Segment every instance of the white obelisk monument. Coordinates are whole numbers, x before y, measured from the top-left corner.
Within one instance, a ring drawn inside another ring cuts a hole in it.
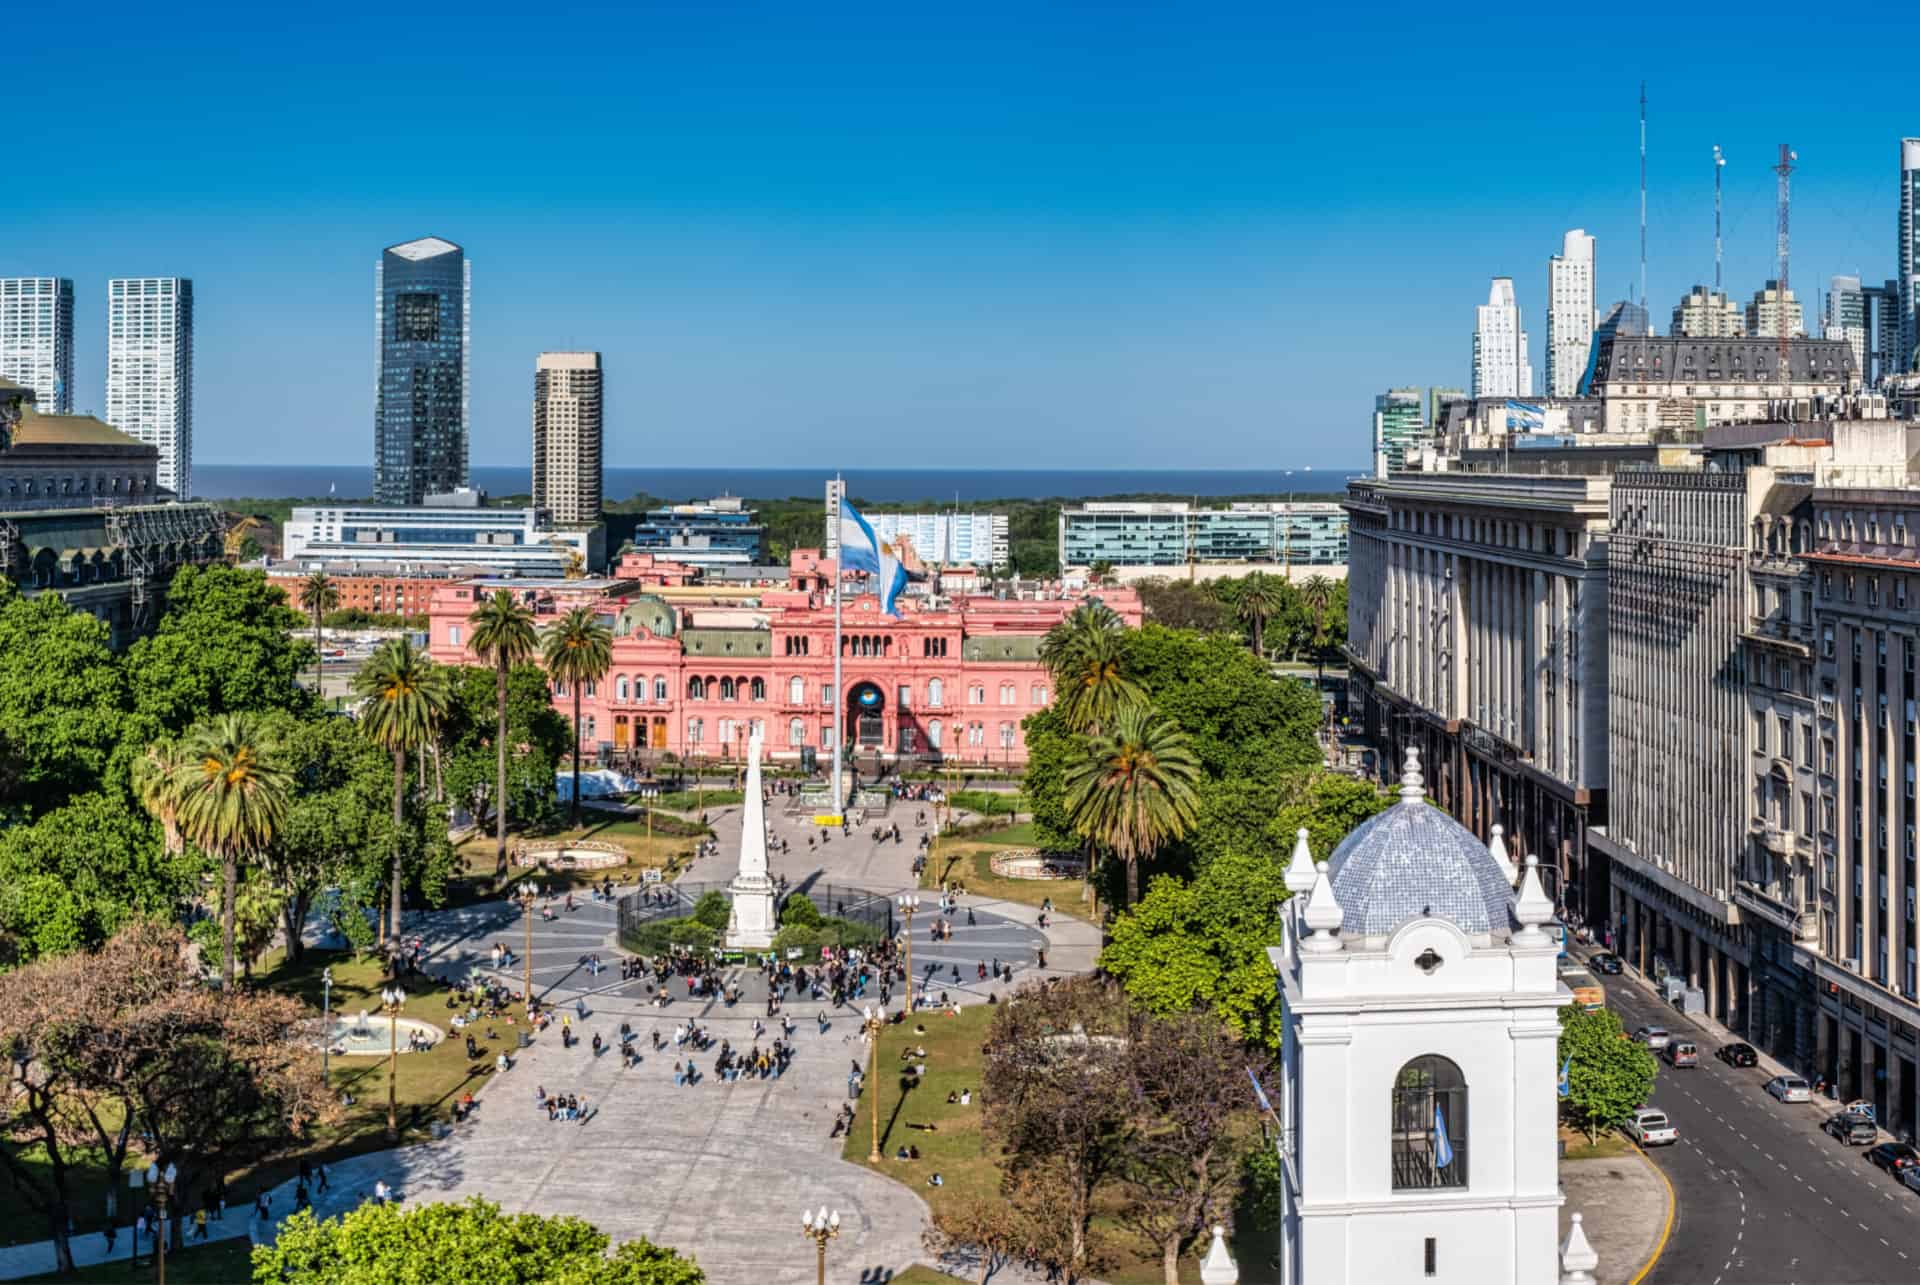
[[[771,946],[776,931],[774,887],[768,873],[765,809],[761,776],[762,735],[756,733],[749,742],[749,762],[746,780],[739,869],[731,884],[732,912],[724,944],[731,949],[763,950]]]

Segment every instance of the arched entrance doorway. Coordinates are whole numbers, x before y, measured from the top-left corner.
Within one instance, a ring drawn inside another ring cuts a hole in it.
[[[886,702],[884,693],[878,685],[868,680],[852,684],[848,692],[847,725],[850,731],[849,743],[857,749],[882,749],[885,743],[885,716]]]

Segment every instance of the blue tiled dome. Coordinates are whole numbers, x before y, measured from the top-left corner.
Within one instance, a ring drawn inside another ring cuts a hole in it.
[[[1512,890],[1496,858],[1470,831],[1425,799],[1416,754],[1410,754],[1399,802],[1360,825],[1338,845],[1328,861],[1333,894],[1343,914],[1342,932],[1348,936],[1386,936],[1411,918],[1442,917],[1471,935],[1511,928]]]

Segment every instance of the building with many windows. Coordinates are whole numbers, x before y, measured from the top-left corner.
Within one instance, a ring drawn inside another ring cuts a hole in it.
[[[724,496],[702,503],[681,504],[647,511],[636,525],[625,548],[694,567],[747,566],[765,564],[771,555],[767,528],[739,497]]]
[[[1408,453],[1426,439],[1432,426],[1427,416],[1427,402],[1422,389],[1417,387],[1391,389],[1375,397],[1372,421],[1372,449],[1375,476],[1382,478],[1405,467]]]
[[[1087,568],[1103,562],[1118,568],[1179,568],[1192,563],[1255,567],[1343,569],[1347,560],[1347,515],[1337,502],[1236,502],[1225,508],[1197,508],[1181,502],[1099,501],[1074,508],[1062,507],[1059,519],[1059,555],[1061,567]]]
[[[419,505],[430,495],[454,491],[468,484],[471,266],[460,246],[436,236],[387,247],[376,266],[375,499],[389,505]]]
[[[1511,278],[1497,277],[1492,280],[1487,303],[1476,308],[1476,325],[1473,339],[1471,393],[1474,398],[1507,397],[1532,397],[1533,387],[1527,333],[1524,329]]]
[[[74,296],[70,278],[0,278],[0,376],[32,390],[40,413],[65,415],[72,411]]]
[[[1770,421],[1782,401],[1836,400],[1859,391],[1861,382],[1850,345],[1839,339],[1789,339],[1786,368],[1779,368],[1780,342],[1772,338],[1706,339],[1622,335],[1600,340],[1590,392],[1604,401],[1604,432],[1640,435],[1697,433],[1712,424]]]
[[[1747,332],[1746,316],[1739,304],[1733,304],[1725,293],[1703,285],[1696,285],[1673,309],[1669,335],[1678,338],[1732,338],[1744,336]]]
[[[1578,228],[1564,234],[1562,252],[1550,258],[1546,348],[1546,394],[1551,397],[1567,398],[1576,396],[1588,366],[1596,319],[1595,239]]]
[[[1872,340],[1872,325],[1867,294],[1858,276],[1835,275],[1831,280],[1826,297],[1822,321],[1822,338],[1845,340],[1853,351],[1856,369],[1862,373],[1863,381],[1871,387],[1875,355]]]
[[[1807,333],[1802,307],[1791,289],[1782,290],[1776,281],[1769,280],[1756,293],[1746,308],[1746,333],[1751,337],[1776,339],[1784,333],[1791,338],[1805,337]],[[1828,335],[1829,340],[1840,336]]]
[[[603,496],[603,381],[601,355],[597,352],[547,352],[537,357],[533,411],[532,506],[548,511],[555,523],[563,526],[590,525],[600,522]]]
[[[1885,374],[1901,374],[1914,370],[1916,348],[1920,346],[1920,138],[1908,137],[1900,140],[1900,182],[1896,251],[1897,277],[1892,284],[1896,291],[1893,341]]]
[[[605,528],[555,528],[539,508],[481,508],[478,493],[469,491],[435,499],[460,502],[397,507],[357,503],[295,507],[283,529],[283,558],[304,568],[319,567],[345,575],[358,565],[379,576],[449,574],[548,577],[605,566]]]
[[[109,282],[106,409],[105,419],[123,433],[155,447],[159,453],[158,483],[184,499],[191,495],[193,404],[193,293],[191,281],[183,278],[115,278]]]
[[[901,513],[865,511],[861,512],[882,542],[904,539],[925,565],[972,566],[983,568],[1005,567],[1009,561],[1008,518],[1005,513]],[[838,554],[838,523],[831,518],[836,509],[829,498],[825,550],[830,557]]]

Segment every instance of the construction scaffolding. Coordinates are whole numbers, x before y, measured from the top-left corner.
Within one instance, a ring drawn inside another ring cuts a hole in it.
[[[151,625],[151,616],[159,590],[153,582],[190,558],[181,556],[182,550],[200,550],[209,538],[217,540],[224,534],[225,522],[220,512],[211,505],[189,503],[117,508],[104,513],[109,548],[123,552],[126,577],[130,590],[130,623],[135,633],[142,633]]]

